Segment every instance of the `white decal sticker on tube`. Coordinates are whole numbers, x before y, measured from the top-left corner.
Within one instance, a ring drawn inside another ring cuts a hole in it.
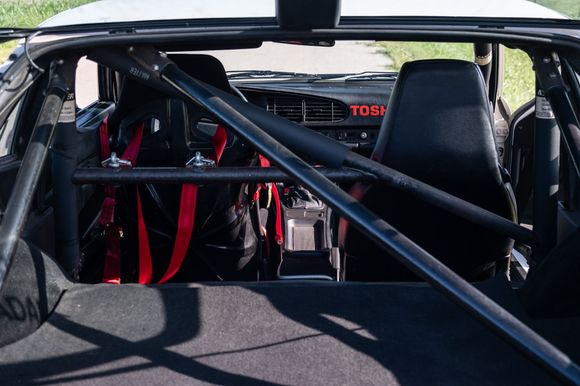
[[[553,111],[549,102],[540,92],[536,97],[536,103],[535,110],[536,118],[543,119],[554,119],[555,117]]]
[[[58,123],[70,123],[76,121],[76,110],[75,93],[69,93],[66,98],[63,104],[59,118]]]

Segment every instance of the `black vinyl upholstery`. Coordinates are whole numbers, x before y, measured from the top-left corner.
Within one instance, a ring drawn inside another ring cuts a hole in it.
[[[372,158],[388,166],[511,220],[516,220],[516,208],[511,189],[499,164],[494,141],[493,122],[484,81],[478,67],[470,62],[450,60],[431,60],[407,63],[403,66],[391,97]],[[495,263],[508,256],[513,245],[512,240],[452,215],[398,191],[383,185],[364,186],[359,184],[351,192],[368,207],[461,275],[471,280],[480,280],[495,273]],[[413,280],[414,275],[375,246],[359,232],[351,228],[343,221],[341,225],[341,242],[347,255],[347,274],[351,280]]]

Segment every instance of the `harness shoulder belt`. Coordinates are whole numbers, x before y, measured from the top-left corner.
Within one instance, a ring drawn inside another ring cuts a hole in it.
[[[120,284],[121,280],[120,249],[120,241],[122,230],[115,222],[115,211],[117,202],[116,195],[117,187],[110,185],[104,186],[105,198],[101,207],[101,212],[99,218],[99,224],[104,230],[106,249],[103,272],[103,282],[113,284]],[[131,165],[135,165],[138,155],[142,140],[144,125],[142,123],[136,126],[133,137],[127,147],[120,160],[128,161]],[[101,158],[104,163],[114,161],[110,150],[108,128],[108,118],[105,118],[99,128],[100,148]]]
[[[178,226],[172,254],[167,268],[159,283],[164,283],[171,279],[179,270],[187,252],[194,226],[198,186],[193,184],[183,184],[181,194],[178,218]],[[120,284],[120,239],[121,229],[115,223],[114,214],[116,203],[116,188],[112,186],[105,186],[105,199],[101,208],[100,224],[105,230],[106,245],[105,264],[103,276],[103,282],[115,284]],[[139,272],[138,284],[148,284],[152,283],[153,269],[146,224],[144,219],[140,193],[136,186],[138,230]],[[129,161],[130,166],[135,166],[142,139],[144,126],[142,122],[136,127],[133,137],[120,160]],[[212,139],[215,153],[214,162],[218,164],[226,145],[227,139],[227,134],[224,127],[219,125]],[[100,128],[101,156],[104,160],[111,157],[108,135],[108,120],[105,119]]]

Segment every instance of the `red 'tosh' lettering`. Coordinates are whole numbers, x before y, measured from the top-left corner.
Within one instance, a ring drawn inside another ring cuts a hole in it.
[[[350,106],[353,116],[371,116],[375,117],[380,116],[384,116],[386,112],[386,107],[383,105],[352,105]]]

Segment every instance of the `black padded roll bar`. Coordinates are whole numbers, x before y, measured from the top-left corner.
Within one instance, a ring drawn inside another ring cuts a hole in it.
[[[559,59],[554,52],[546,50],[539,50],[533,53],[534,66],[539,84],[545,96],[550,103],[546,108],[552,108],[548,113],[552,113],[557,122],[565,144],[578,177],[580,177],[580,121],[577,116],[569,97],[567,88],[561,75],[558,63]]]
[[[543,260],[557,244],[558,234],[557,230],[558,214],[558,196],[560,173],[560,138],[569,152],[571,162],[577,176],[580,177],[580,123],[571,102],[568,91],[560,72],[560,59],[555,53],[545,50],[538,50],[533,53],[534,66],[536,70],[536,99],[534,137],[534,184],[533,207],[533,228],[538,241],[537,247],[532,250],[532,257],[534,261],[539,262]]]
[[[535,245],[535,233],[492,212],[484,210],[478,206],[465,201],[429,185],[418,180],[413,179],[391,168],[376,162],[369,163],[367,158],[352,152],[346,156],[345,165],[368,173],[376,176],[379,181],[422,200],[434,206],[485,227],[493,230],[500,234],[508,236],[516,240],[531,246]]]
[[[244,167],[194,168],[149,167],[145,168],[122,169],[118,170],[107,168],[78,168],[73,175],[73,182],[79,184],[143,184],[147,183],[158,184],[179,184],[188,183],[201,184],[224,183],[258,183],[281,182],[290,182],[294,180],[277,168]],[[373,182],[378,180],[374,175],[356,170],[343,168],[339,169],[315,168],[325,177],[335,182]]]
[[[188,76],[175,65],[168,64],[161,70],[162,78],[187,98],[201,105],[240,137],[251,143],[263,154],[278,165],[283,170],[319,197],[353,225],[408,268],[424,279],[450,299],[474,316],[497,334],[562,381],[575,385],[580,384],[580,368],[563,353],[504,309],[383,220],[371,212],[343,190],[326,178],[225,101],[200,82]]]
[[[64,80],[67,72],[67,65],[62,61],[53,61],[50,68],[49,81],[46,91],[45,98],[40,110],[31,138],[24,155],[0,226],[0,289],[2,288],[19,240],[24,228],[36,192],[36,188],[42,172],[48,152],[49,146],[53,137],[63,104],[69,90]]]
[[[477,206],[458,199],[450,195],[417,180],[406,180],[405,175],[383,165],[376,163],[369,164],[367,158],[351,152],[346,157],[345,164],[353,168],[330,169],[326,168],[316,168],[322,175],[335,182],[378,182],[387,184],[416,197],[422,197],[424,201],[442,209],[461,216],[467,214],[473,218],[477,218],[479,224],[487,224],[488,228],[497,229],[499,233],[505,234],[521,242],[531,245],[535,242],[533,232],[512,222],[506,221],[501,217],[491,212],[483,211]],[[284,182],[294,180],[276,168],[227,167],[213,168],[153,168],[149,167],[120,170],[97,168],[78,168],[73,176],[73,183],[122,184],[149,183],[187,183],[206,184],[223,182],[246,182],[250,183],[267,182]],[[457,208],[461,208],[462,212],[458,212]]]
[[[51,147],[53,196],[55,231],[55,253],[66,272],[74,278],[79,274],[75,271],[79,265],[80,260],[78,198],[78,191],[72,181],[72,176],[77,166],[78,134],[76,124],[76,116],[75,85],[74,81],[78,59],[77,57],[69,57],[63,62],[63,79],[69,91],[58,122]]]

